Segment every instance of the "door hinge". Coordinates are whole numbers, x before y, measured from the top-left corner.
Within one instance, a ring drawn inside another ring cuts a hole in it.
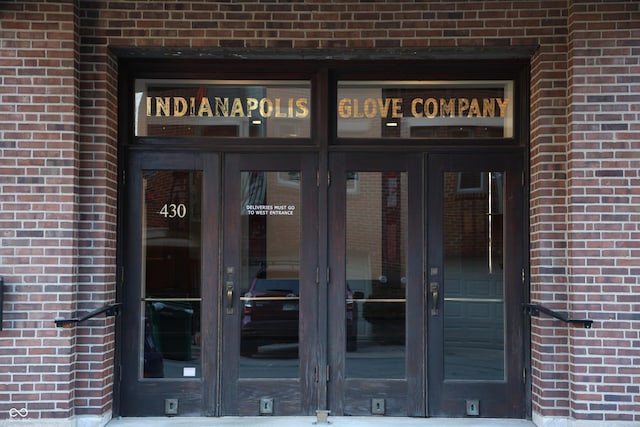
[[[522,171],[521,178],[521,186],[524,187],[525,185],[525,175],[524,171]]]
[[[524,266],[521,270],[521,280],[523,287],[526,283],[526,276],[525,269]]]
[[[330,380],[330,367],[328,364],[326,367],[326,382],[329,382]]]
[[[320,174],[318,169],[316,172],[316,185],[319,189],[320,185]]]
[[[522,376],[522,380],[523,384],[526,384],[526,368],[523,368]]]
[[[326,283],[327,285],[330,284],[330,278],[331,276],[330,267],[327,267],[326,274]]]
[[[330,187],[331,183],[331,172],[329,171],[327,171],[327,187]]]
[[[126,170],[123,170],[122,173],[122,185],[124,186],[126,183]]]
[[[319,267],[316,267],[316,275],[315,279],[316,285],[319,285],[319,279],[320,281],[319,274]]]

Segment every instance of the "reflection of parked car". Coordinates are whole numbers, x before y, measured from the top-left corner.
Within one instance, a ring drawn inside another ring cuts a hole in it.
[[[242,296],[243,310],[241,328],[241,354],[247,356],[257,353],[259,346],[271,344],[288,343],[298,343],[299,337],[299,280],[292,278],[265,278],[265,274],[261,271],[253,280],[248,291]],[[356,323],[355,305],[350,291],[348,291],[346,320],[348,337],[347,346],[349,351],[355,350],[357,332],[355,327]]]
[[[401,286],[394,286],[386,283],[372,282],[372,291],[367,300],[363,305],[363,317],[372,325],[372,336],[377,342],[385,344],[404,344],[405,340],[405,306],[406,290]]]

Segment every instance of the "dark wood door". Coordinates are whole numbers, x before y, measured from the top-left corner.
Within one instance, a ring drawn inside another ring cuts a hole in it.
[[[222,277],[219,288],[221,293],[221,341],[222,415],[290,415],[313,414],[317,406],[317,385],[313,372],[318,369],[318,292],[317,288],[318,248],[317,155],[310,154],[230,154],[225,159]]]
[[[438,416],[524,417],[524,352],[523,348],[524,244],[522,161],[520,156],[501,153],[484,153],[480,155],[433,155],[428,158],[426,218],[428,228],[425,236],[428,252],[425,286],[428,304],[427,316],[428,332],[428,389],[429,415]]]
[[[328,303],[328,407],[334,415],[425,416],[424,384],[424,326],[422,280],[423,248],[421,235],[422,189],[420,156],[388,153],[372,154],[354,154],[336,153],[330,156],[329,166],[331,178],[329,190],[329,255],[330,273],[327,287]]]
[[[132,152],[129,157],[125,187],[126,199],[122,234],[123,283],[121,287],[122,317],[119,326],[122,339],[120,344],[121,370],[119,413],[126,416],[197,415],[214,415],[216,398],[215,380],[217,363],[216,350],[216,333],[218,326],[218,312],[216,280],[218,264],[212,254],[218,253],[218,185],[220,181],[218,156],[213,154],[195,154]]]
[[[177,415],[315,415],[315,409],[328,409],[334,415],[525,417],[523,335],[524,195],[520,157],[502,153],[475,154],[359,153],[331,153],[325,172],[320,172],[317,154],[199,154],[133,153],[128,168],[125,272],[123,285],[121,414],[128,416],[165,415],[177,407]]]

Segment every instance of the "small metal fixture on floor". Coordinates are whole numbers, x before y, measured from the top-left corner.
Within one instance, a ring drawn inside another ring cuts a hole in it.
[[[174,399],[165,399],[165,415],[169,416],[174,415],[178,415],[178,399],[172,398]]]
[[[328,415],[329,417],[330,411],[328,410],[316,410],[316,414],[317,418],[316,422],[313,424],[331,424],[328,420]]]
[[[385,415],[385,399],[381,398],[373,398],[372,400],[371,411],[372,415]]]
[[[273,407],[274,403],[273,398],[261,398],[260,401],[260,407],[259,411],[260,415],[272,415],[273,413]]]
[[[473,400],[466,400],[466,415],[469,416],[479,416],[480,412],[479,407],[479,400],[475,399],[471,399]]]

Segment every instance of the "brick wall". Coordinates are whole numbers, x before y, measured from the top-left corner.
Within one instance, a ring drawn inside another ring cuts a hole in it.
[[[116,104],[114,98],[117,75],[107,55],[97,61],[85,56],[80,60],[79,31],[76,7],[72,1],[35,2],[4,2],[0,7],[0,203],[0,275],[5,277],[6,291],[4,330],[0,334],[0,419],[8,418],[11,408],[28,410],[27,418],[67,418],[74,414],[105,412],[111,405],[114,339],[112,320],[100,319],[76,330],[55,328],[54,319],[92,310],[114,300],[115,248],[115,226]]]
[[[605,2],[590,4],[574,2],[569,10],[568,68],[569,72],[568,103],[572,106],[567,113],[569,132],[567,153],[567,244],[568,308],[577,316],[589,316],[597,320],[593,330],[571,329],[568,339],[570,404],[571,416],[596,420],[640,420],[640,342],[639,338],[640,322],[640,210],[640,115],[640,4],[632,2]]]
[[[80,62],[78,72],[80,79],[79,89],[80,97],[79,141],[80,145],[79,172],[80,189],[78,195],[80,214],[78,226],[78,308],[85,312],[115,301],[116,259],[117,182],[117,60],[109,52],[107,46],[96,40],[86,37],[88,23],[85,18],[89,5],[77,1],[81,5],[78,11],[79,21]],[[77,329],[77,343],[78,361],[76,367],[76,389],[74,405],[76,414],[101,414],[111,410],[113,385],[115,348],[114,344],[115,334],[113,319],[101,317]]]
[[[567,311],[566,254],[566,154],[567,130],[566,122],[567,78],[567,11],[562,4],[556,4],[557,9],[547,9],[546,17],[541,19],[540,46],[531,63],[530,178],[530,272],[531,302],[542,304],[556,310]],[[532,319],[531,335],[532,407],[533,411],[548,416],[567,416],[569,402],[567,328],[556,321],[541,317]]]
[[[639,3],[629,2],[572,2],[564,14],[568,23],[558,25],[553,38],[542,44],[532,63],[531,178],[531,298],[550,307],[569,312],[573,318],[591,318],[596,320],[593,329],[565,328],[550,320],[533,319],[532,331],[533,410],[545,416],[569,416],[586,420],[640,420],[638,393],[638,303],[638,239],[638,189],[639,143],[637,102],[640,83],[638,53]]]
[[[67,417],[73,413],[72,405],[76,338],[72,331],[57,331],[52,320],[60,313],[72,313],[76,308],[77,280],[77,225],[79,213],[76,201],[78,190],[78,96],[76,26],[73,4],[44,3],[27,5],[3,3],[0,21],[1,42],[0,53],[0,213],[0,274],[5,277],[6,294],[4,329],[0,334],[0,418],[7,418],[10,408],[27,409],[36,416],[53,418]]]
[[[109,47],[206,48],[477,48],[539,45],[531,67],[531,299],[579,317],[596,318],[594,329],[567,328],[545,318],[533,318],[532,335],[533,411],[544,416],[572,416],[583,419],[640,419],[638,305],[640,261],[638,218],[640,152],[638,127],[640,3],[633,1],[405,1],[371,2],[317,1],[276,3],[264,1],[38,1],[7,0],[0,4],[0,268],[7,284],[4,329],[0,334],[0,421],[11,407],[27,407],[31,418],[67,417],[73,414],[101,414],[110,410],[113,375],[114,335],[112,319],[98,319],[81,328],[62,330],[53,327],[53,318],[87,310],[114,301],[115,287],[117,100],[117,64]]]

